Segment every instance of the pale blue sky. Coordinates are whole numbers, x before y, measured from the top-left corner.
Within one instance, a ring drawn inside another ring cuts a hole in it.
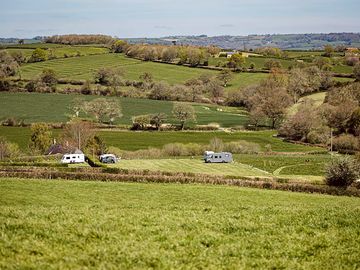
[[[168,35],[193,35],[206,34],[210,36],[219,35],[234,35],[286,33],[297,33],[360,32],[360,21],[359,16],[360,0],[216,0],[105,0],[0,0],[0,37],[32,37],[38,35],[47,35],[71,33],[100,33],[123,37],[158,37]]]

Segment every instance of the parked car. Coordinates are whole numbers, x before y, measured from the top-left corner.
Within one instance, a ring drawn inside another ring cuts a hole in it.
[[[102,156],[101,154],[99,158],[100,162],[105,163],[115,163],[119,160],[118,159],[114,154],[103,154]]]
[[[84,163],[85,161],[85,155],[83,154],[64,154],[60,162],[66,164],[80,163]]]
[[[210,151],[205,151],[204,155],[204,159],[205,163],[230,163],[233,161],[232,158],[232,154],[228,152],[221,152],[217,153]]]

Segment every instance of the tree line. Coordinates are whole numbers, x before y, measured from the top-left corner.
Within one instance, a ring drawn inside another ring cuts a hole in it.
[[[43,40],[47,43],[54,43],[58,44],[75,45],[96,44],[106,44],[110,43],[113,39],[111,36],[98,34],[69,34],[67,35],[56,35],[49,37],[47,37]]]

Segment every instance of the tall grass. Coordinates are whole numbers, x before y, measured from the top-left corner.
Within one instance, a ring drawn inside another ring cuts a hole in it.
[[[0,210],[1,216],[0,269],[43,269],[56,268],[77,269],[84,268],[125,269],[146,268],[177,269],[181,268],[234,269],[260,268],[267,269],[354,269],[358,268],[359,230],[358,222],[360,214],[356,206],[359,202],[359,198],[339,197],[224,187],[189,185],[112,183],[34,180],[30,181],[2,179],[0,183]]]

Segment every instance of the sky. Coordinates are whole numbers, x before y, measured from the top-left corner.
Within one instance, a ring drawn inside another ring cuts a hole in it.
[[[198,35],[205,34],[209,36],[225,35],[306,33],[353,32],[360,32],[360,21],[359,16],[360,0],[179,0],[31,0],[0,0],[0,37],[11,37],[26,38],[59,34],[93,34],[97,33],[126,38],[133,37],[161,37],[171,35]]]

